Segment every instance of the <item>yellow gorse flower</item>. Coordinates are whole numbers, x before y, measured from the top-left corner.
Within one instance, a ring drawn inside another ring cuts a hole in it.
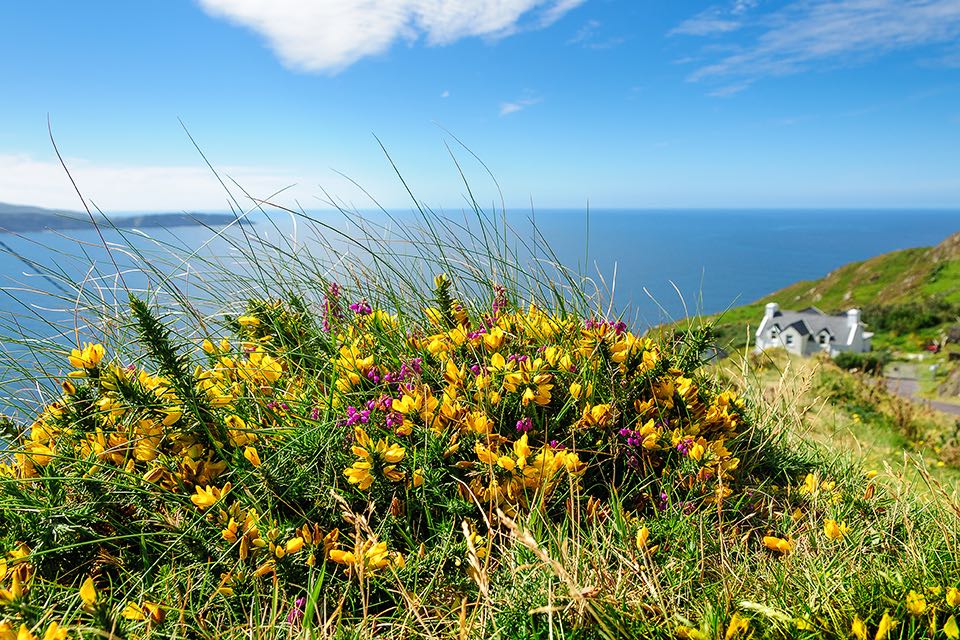
[[[244,450],[243,454],[245,459],[250,462],[252,466],[257,467],[261,466],[261,460],[258,452],[256,448],[251,446],[247,446]]]
[[[867,629],[866,625],[859,617],[855,615],[851,624],[851,634],[858,640],[867,640]]]
[[[191,496],[191,500],[199,509],[204,510],[210,508],[228,494],[232,486],[228,481],[222,488],[208,486],[204,487],[197,486],[195,490],[195,494]]]
[[[738,612],[734,612],[728,625],[724,636],[724,640],[733,640],[742,636],[749,631],[749,619],[742,616]]]
[[[349,569],[361,569],[369,571],[375,571],[391,567],[396,568],[401,568],[406,564],[403,555],[396,552],[389,551],[385,542],[378,542],[372,539],[363,539],[356,542],[353,550],[333,549],[329,552],[329,556],[332,561],[345,566]]]
[[[367,490],[371,485],[374,479],[373,472],[377,471],[390,482],[401,482],[404,478],[404,473],[395,466],[404,459],[406,449],[395,443],[390,443],[387,439],[372,440],[364,429],[356,427],[354,431],[354,444],[352,448],[353,453],[358,459],[353,465],[345,470],[344,474],[351,484],[355,484],[362,490]]]
[[[764,536],[762,540],[763,543],[766,548],[779,553],[785,555],[793,551],[794,545],[792,541],[774,536]]]
[[[942,629],[946,637],[951,640],[956,640],[960,639],[960,627],[958,625],[954,615],[950,615]]]
[[[129,620],[146,621],[157,624],[162,623],[166,616],[166,611],[157,603],[146,601],[141,605],[131,601],[127,603],[121,614],[125,618]]]
[[[93,581],[91,577],[87,577],[81,585],[79,593],[85,609],[90,610],[97,604],[97,593]]]
[[[885,611],[881,619],[875,636],[875,640],[886,640],[888,637],[891,630],[897,625],[897,621],[890,616],[888,611]]]
[[[833,540],[838,540],[843,538],[848,533],[849,528],[845,523],[830,519],[824,519],[824,532],[827,537]]]
[[[95,369],[103,359],[105,352],[103,345],[98,343],[85,343],[81,348],[72,350],[68,358],[71,365],[79,370],[84,370]]]
[[[906,600],[906,606],[908,611],[911,615],[918,616],[925,613],[927,609],[927,603],[924,595],[913,590],[910,590],[907,595]]]

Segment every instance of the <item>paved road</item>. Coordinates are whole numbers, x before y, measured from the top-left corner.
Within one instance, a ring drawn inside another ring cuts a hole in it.
[[[960,405],[956,405],[937,401],[929,400],[921,397],[917,397],[919,386],[917,379],[906,377],[887,377],[886,382],[888,390],[898,395],[929,406],[939,411],[950,414],[960,416]]]

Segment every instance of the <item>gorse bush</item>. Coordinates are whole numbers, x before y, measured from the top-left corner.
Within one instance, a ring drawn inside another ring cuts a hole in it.
[[[252,277],[224,273],[201,306],[216,302],[230,311],[204,315],[171,285],[181,313],[157,291],[133,291],[102,320],[103,340],[79,341],[58,358],[71,366],[26,425],[8,422],[9,444],[0,477],[0,639],[91,637],[574,637],[863,637],[956,636],[957,532],[945,510],[898,496],[861,471],[799,444],[788,434],[788,399],[764,405],[745,379],[737,385],[700,367],[709,342],[708,328],[663,338],[640,335],[617,317],[590,310],[599,306],[580,281],[555,265],[524,275],[503,247],[508,236],[481,218],[482,243],[450,243],[434,230],[440,219],[426,212],[424,239],[391,256],[375,233],[353,243],[369,254],[336,277],[298,252],[252,250]],[[410,275],[411,258],[436,271],[431,285]]]

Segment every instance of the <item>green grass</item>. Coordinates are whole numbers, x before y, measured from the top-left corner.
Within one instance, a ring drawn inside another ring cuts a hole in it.
[[[236,261],[171,251],[173,268],[145,250],[127,246],[152,286],[143,290],[96,291],[61,278],[75,307],[78,340],[104,343],[106,355],[74,345],[11,332],[5,340],[37,355],[7,362],[11,372],[38,384],[3,388],[21,416],[4,427],[8,443],[0,490],[0,638],[44,636],[55,622],[75,638],[846,638],[860,619],[873,637],[886,614],[898,621],[890,637],[937,636],[958,611],[950,589],[960,586],[955,462],[931,470],[915,456],[936,446],[945,457],[957,446],[944,426],[897,406],[866,383],[838,370],[793,373],[805,363],[751,359],[703,366],[699,359],[709,342],[701,326],[653,343],[636,337],[601,312],[607,307],[581,275],[548,262],[531,264],[499,212],[473,205],[470,224],[424,210],[390,229],[345,210],[349,231],[294,211],[302,237],[270,240],[246,227],[229,238]],[[909,593],[926,593],[926,609],[910,613]],[[840,538],[827,536],[832,519],[850,528]],[[306,233],[313,233],[313,252],[304,250]]]
[[[710,317],[695,319],[694,323],[705,322],[711,324],[718,343],[734,351],[753,341],[753,333],[762,319],[765,304],[776,301],[784,309],[799,309],[814,306],[827,313],[840,313],[852,307],[861,307],[864,313],[863,319],[874,333],[873,348],[902,351],[917,351],[938,338],[947,327],[956,323],[960,312],[960,262],[955,235],[937,247],[905,249],[845,265],[817,280],[798,282],[752,303],[735,307]],[[883,323],[893,309],[900,315],[887,328]],[[912,322],[918,326],[906,328]]]

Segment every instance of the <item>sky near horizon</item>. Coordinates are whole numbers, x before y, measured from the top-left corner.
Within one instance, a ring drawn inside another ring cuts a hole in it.
[[[462,208],[466,193],[454,156],[482,205],[501,201],[497,187],[473,154],[489,167],[510,207],[739,208],[768,207],[960,207],[960,0],[727,0],[715,3],[665,0],[170,0],[73,2],[35,0],[0,3],[0,81],[0,202],[78,209],[81,203],[58,163],[47,130],[48,115],[57,145],[85,197],[105,211],[223,210],[228,198],[187,135],[187,130],[222,177],[257,198],[309,209],[322,208],[328,199],[363,209],[372,205],[366,191],[386,207],[409,207],[410,201],[377,140],[381,141],[418,199],[436,208]]]

